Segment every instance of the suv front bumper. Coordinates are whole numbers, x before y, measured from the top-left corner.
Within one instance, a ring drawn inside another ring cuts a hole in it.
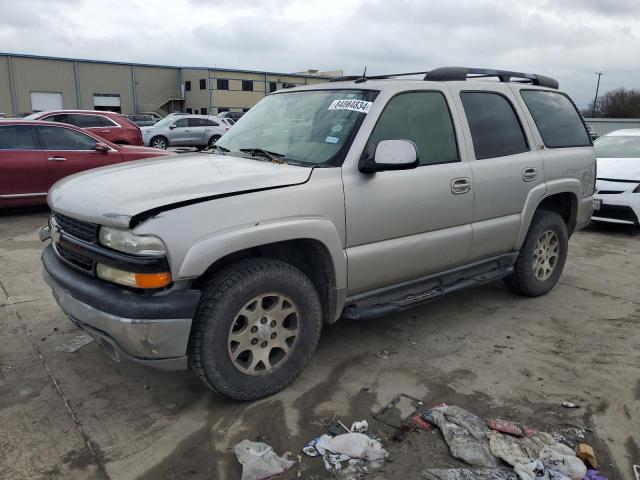
[[[42,253],[43,278],[51,288],[54,296],[61,308],[77,326],[102,343],[108,354],[116,361],[130,361],[166,370],[181,370],[187,368],[187,348],[192,319],[195,313],[201,292],[187,289],[163,292],[152,295],[139,294],[79,272],[64,264],[57,257],[51,244]]]

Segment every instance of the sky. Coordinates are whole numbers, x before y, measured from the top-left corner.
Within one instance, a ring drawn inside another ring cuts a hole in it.
[[[427,70],[441,66],[465,66],[495,68],[544,74],[559,80],[561,89],[569,93],[580,107],[586,107],[594,97],[598,70],[603,72],[600,92],[620,87],[640,88],[640,0],[385,0],[4,0],[0,0],[0,52],[19,53],[144,63],[298,72],[311,68],[323,70],[343,69],[346,74],[361,73],[366,66],[369,74]]]

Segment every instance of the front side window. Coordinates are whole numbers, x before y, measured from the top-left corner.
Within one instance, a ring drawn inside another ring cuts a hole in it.
[[[329,166],[340,165],[346,152],[378,92],[370,90],[315,90],[309,91],[275,93],[264,98],[244,115],[216,144],[240,155],[243,149],[259,149],[275,153],[283,162],[313,166]]]
[[[43,118],[42,120],[63,123],[70,123],[70,116],[67,114],[54,114],[56,115],[51,115]]]
[[[200,119],[201,125],[204,126],[215,126],[215,127],[219,126],[219,124],[212,120],[208,119]]]
[[[510,102],[500,94],[489,92],[461,92],[461,98],[471,133],[476,159],[485,159],[511,155],[529,151],[529,148],[522,127]]]
[[[173,126],[176,128],[184,128],[188,126],[189,124],[189,119],[183,118],[184,119],[180,119],[173,123]]]
[[[590,137],[578,112],[568,97],[560,93],[540,90],[521,90],[521,95],[534,120],[546,147],[553,148],[588,146],[592,144]]]
[[[0,126],[0,150],[32,150],[37,149],[33,136],[33,131],[31,126],[8,125],[6,126]]]
[[[640,158],[640,135],[632,136],[613,135],[601,137],[594,142],[595,149],[597,158]]]
[[[398,139],[409,140],[416,143],[420,165],[454,162],[459,160],[453,123],[446,100],[442,93],[432,91],[426,92],[411,92],[398,95],[390,100],[380,117],[367,143],[365,150],[365,156],[372,157],[379,142],[385,140],[394,140]]]
[[[44,150],[94,150],[97,141],[89,136],[71,129],[62,127],[44,126],[37,128],[38,132],[43,143]]]

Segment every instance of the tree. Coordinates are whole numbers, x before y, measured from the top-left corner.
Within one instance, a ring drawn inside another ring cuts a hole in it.
[[[634,89],[618,88],[607,92],[596,100],[595,117],[606,118],[640,118],[640,89]],[[582,112],[585,117],[591,117],[593,109],[593,101],[590,106]]]

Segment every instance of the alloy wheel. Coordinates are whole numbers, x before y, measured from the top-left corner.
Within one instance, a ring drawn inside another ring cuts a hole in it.
[[[554,232],[547,230],[541,235],[536,243],[533,253],[532,262],[533,271],[536,278],[540,281],[545,281],[550,277],[554,270],[559,257],[559,241],[557,236]]]

